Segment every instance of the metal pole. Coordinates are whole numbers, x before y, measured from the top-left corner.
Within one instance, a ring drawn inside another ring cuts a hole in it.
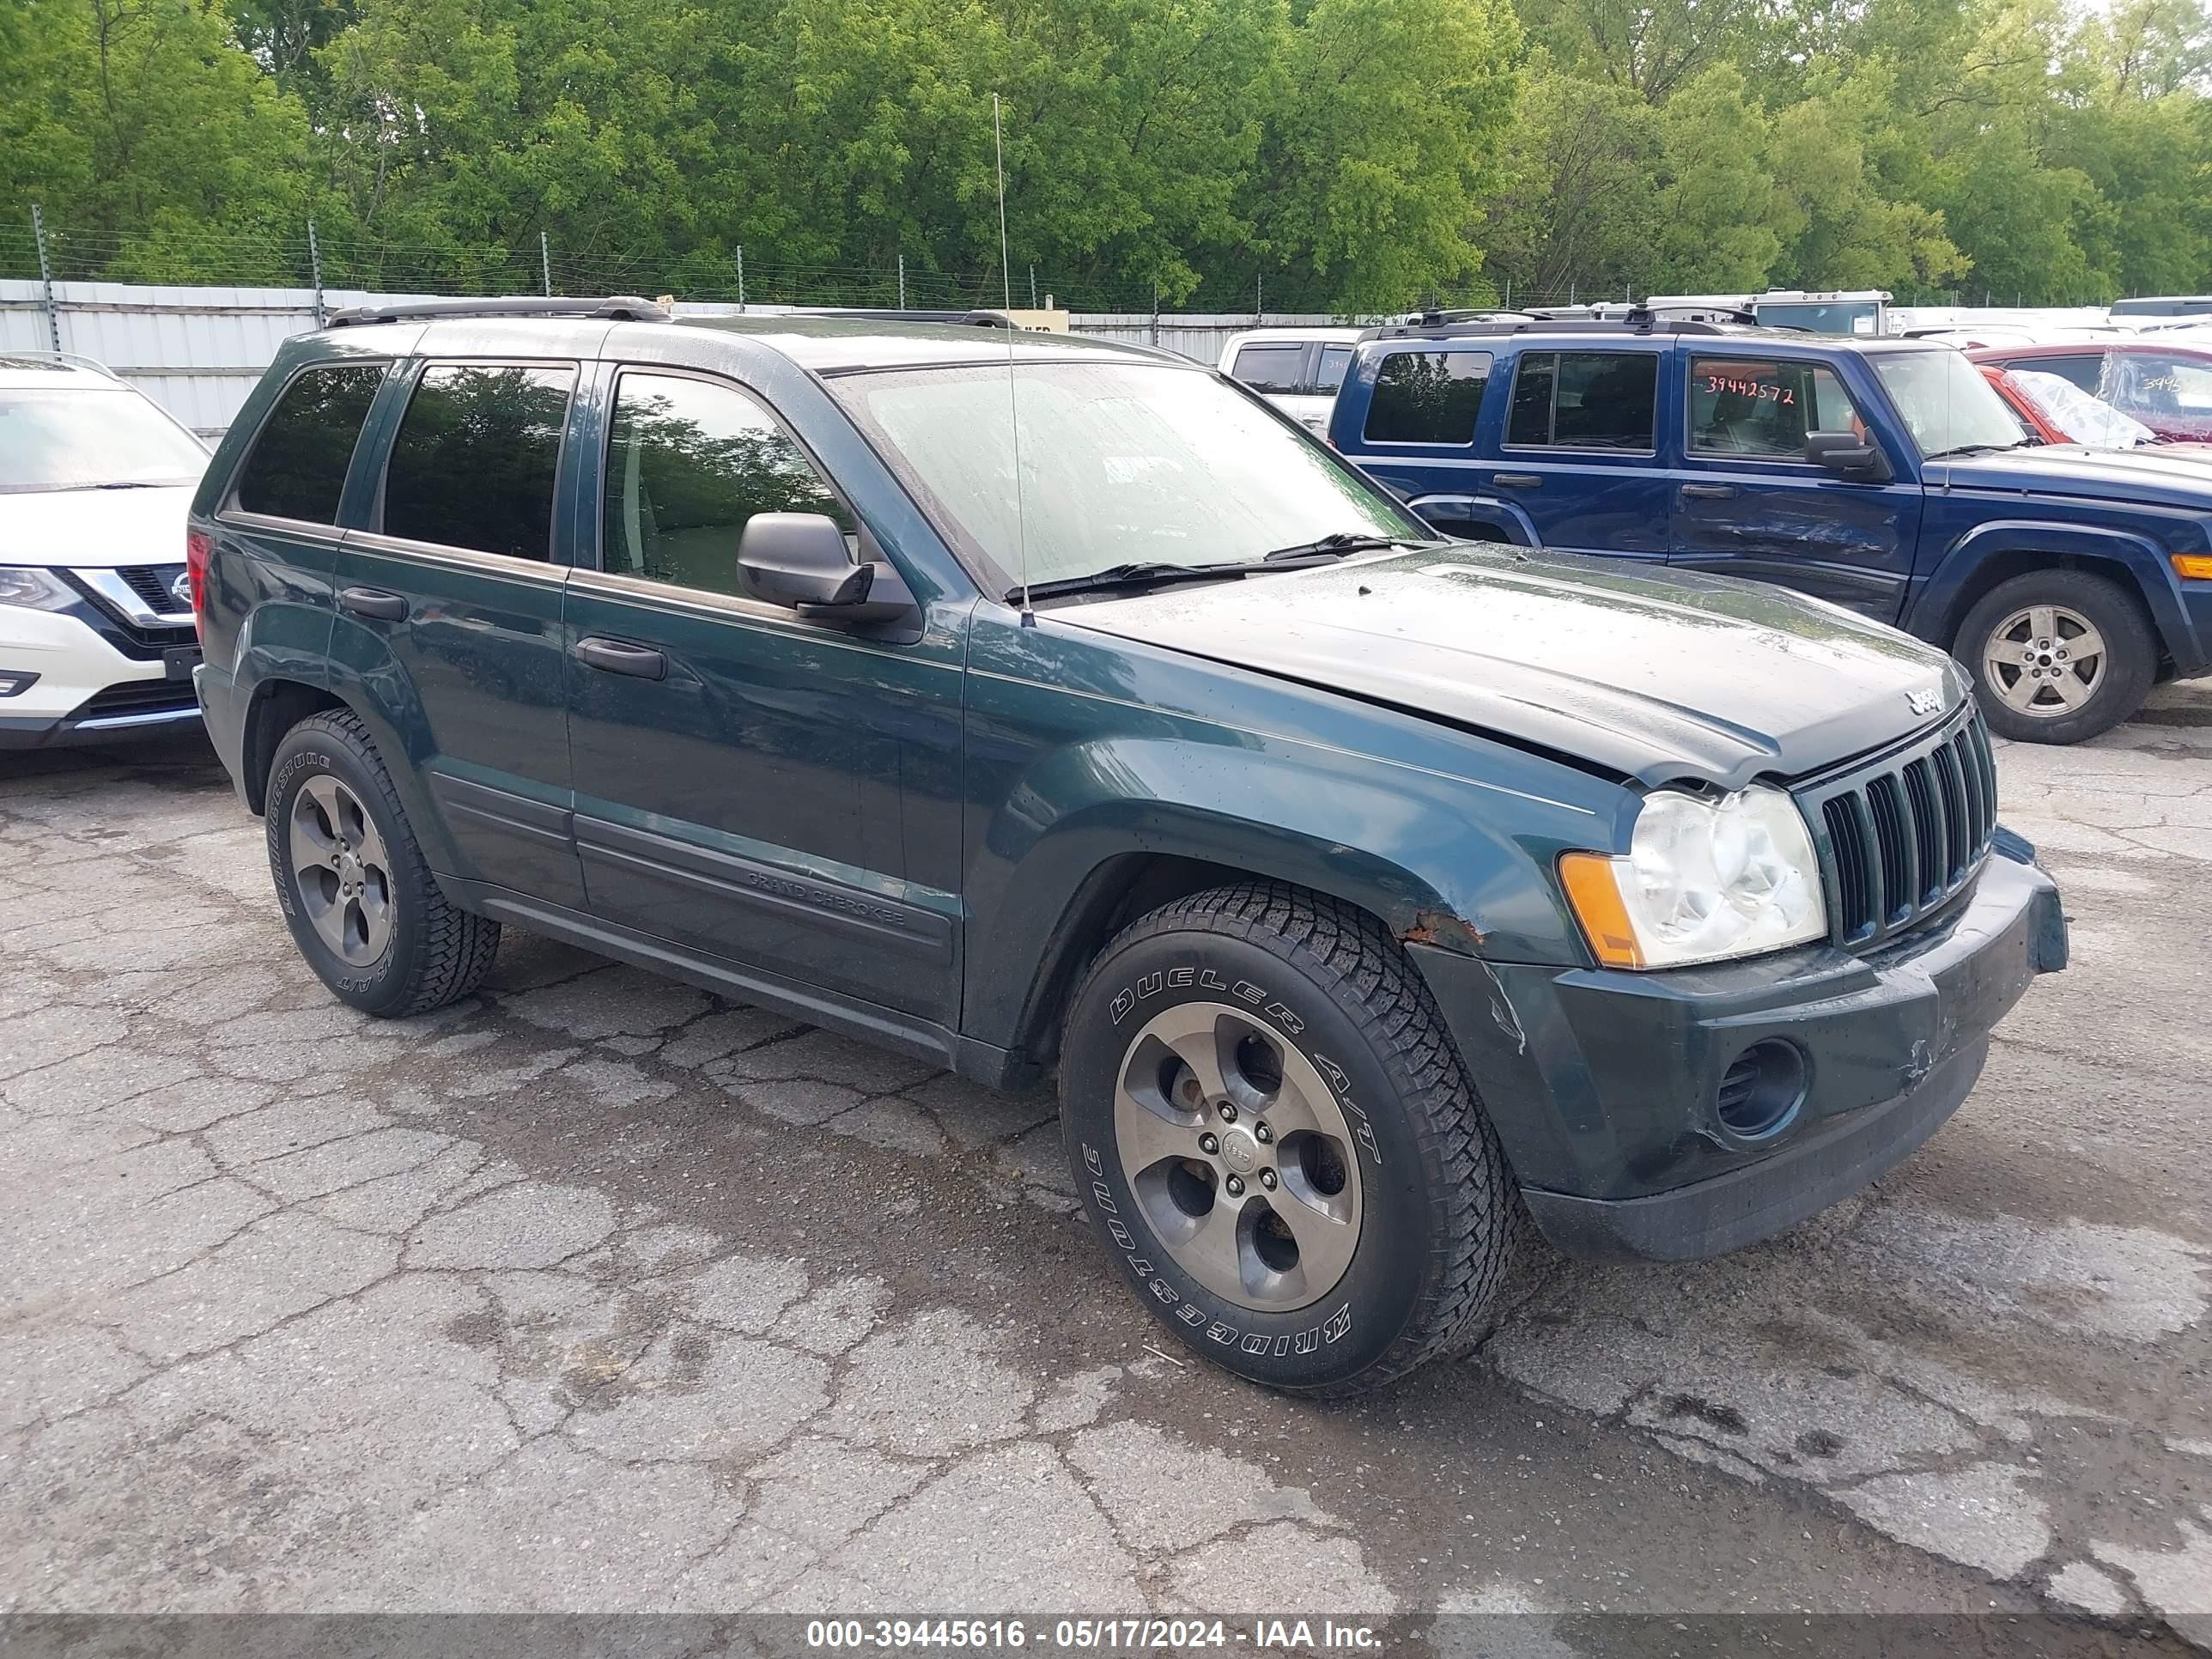
[[[897,257],[897,307],[902,310],[907,309],[907,294],[903,256],[902,251]]]
[[[741,307],[745,302],[743,245],[736,245],[735,251],[738,301]]]
[[[1037,309],[1037,294],[1034,265],[1032,262],[1029,266],[1029,283],[1032,310]]]
[[[43,295],[43,302],[48,322],[52,349],[58,354],[62,349],[58,309],[53,289],[40,206],[34,202],[30,208]]]
[[[1511,295],[1511,283],[1509,276],[1505,281],[1504,287],[1503,308],[1508,311],[1512,310]]]
[[[1156,278],[1152,285],[1152,297],[1150,343],[1157,349],[1159,340],[1159,312],[1158,285]]]
[[[319,261],[319,244],[314,220],[311,215],[307,221],[307,239],[313,289],[313,312],[316,327],[320,329],[326,324],[323,281]]]
[[[553,292],[550,269],[550,242],[547,232],[541,230],[541,272],[544,296],[550,297]]]
[[[1264,275],[1255,273],[1255,325],[1264,325]]]

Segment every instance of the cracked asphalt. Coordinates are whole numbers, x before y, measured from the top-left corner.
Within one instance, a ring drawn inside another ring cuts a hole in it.
[[[1986,1078],[1950,1126],[1875,1190],[1759,1249],[1683,1268],[1535,1264],[1504,1328],[1478,1356],[1352,1407],[1289,1403],[1168,1356],[1075,1213],[1048,1099],[997,1096],[898,1058],[511,931],[485,994],[427,1019],[379,1024],[337,1006],[295,957],[270,896],[261,832],[198,744],[0,761],[0,1612],[1161,1610],[1516,1613],[1526,1652],[1577,1653],[1589,1612],[2058,1613],[2100,1651],[2212,1642],[2212,1226],[2206,905],[2212,889],[2212,683],[2161,689],[2140,721],[2074,750],[2008,746],[2000,758],[2007,822],[2037,842],[2074,916],[2075,966],[2039,985],[2001,1030]]]

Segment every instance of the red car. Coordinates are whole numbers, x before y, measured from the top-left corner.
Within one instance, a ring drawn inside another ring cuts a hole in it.
[[[1972,349],[1966,355],[1978,364],[2008,369],[2028,368],[2053,373],[2146,426],[2158,437],[2179,441],[2212,441],[2212,338],[2200,336],[2189,339],[2150,337],[2030,346],[1991,346]]]
[[[2025,366],[2010,369],[1984,363],[1978,370],[2013,413],[2033,434],[2048,445],[2075,445],[2106,450],[2154,447],[2160,453],[2212,463],[2212,443],[2162,439],[2148,427],[2047,370]]]

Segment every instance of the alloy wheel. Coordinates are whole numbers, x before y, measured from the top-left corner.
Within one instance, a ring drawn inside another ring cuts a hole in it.
[[[1115,1139],[1123,1173],[1157,1237],[1177,1265],[1212,1293],[1248,1310],[1286,1313],[1328,1295],[1348,1269],[1359,1237],[1362,1200],[1358,1158],[1345,1115],[1314,1066],[1275,1033],[1230,1005],[1194,1001],[1164,1011],[1137,1032],[1124,1053],[1115,1090]]]
[[[2081,614],[2062,605],[2038,605],[2016,611],[1990,632],[1984,648],[1984,680],[2009,708],[2031,719],[2054,720],[2078,712],[2093,698],[2106,677],[2106,646],[2099,630]]]
[[[289,824],[290,861],[296,898],[319,938],[331,951],[350,966],[367,967],[381,958],[390,941],[394,920],[391,864],[382,838],[357,796],[337,777],[323,773],[307,779],[294,798]]]

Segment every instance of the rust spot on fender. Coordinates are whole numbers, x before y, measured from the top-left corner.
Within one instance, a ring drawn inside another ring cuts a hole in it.
[[[1398,932],[1397,936],[1401,942],[1478,951],[1483,941],[1480,932],[1459,918],[1448,913],[1424,909],[1416,912],[1412,924]]]

